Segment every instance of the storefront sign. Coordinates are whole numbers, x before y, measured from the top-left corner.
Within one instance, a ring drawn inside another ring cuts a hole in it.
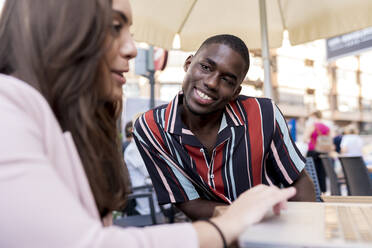
[[[326,40],[327,58],[328,61],[332,60],[349,55],[353,55],[361,53],[361,52],[372,48],[372,27],[350,33],[331,38]]]

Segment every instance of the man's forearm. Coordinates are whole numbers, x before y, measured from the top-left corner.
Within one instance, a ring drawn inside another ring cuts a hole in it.
[[[197,199],[189,201],[182,203],[176,204],[177,208],[178,208],[183,212],[192,220],[196,220],[206,218],[211,218],[213,215],[216,206],[226,205],[228,205],[224,203],[211,201],[203,199]]]

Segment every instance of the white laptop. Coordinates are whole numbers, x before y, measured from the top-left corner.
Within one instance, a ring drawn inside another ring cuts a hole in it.
[[[251,227],[242,234],[239,238],[239,245],[243,248],[306,248],[349,248],[353,247],[357,248],[372,247],[372,204],[357,204],[323,203],[289,202],[287,211],[282,212],[280,216],[267,216],[264,221]]]

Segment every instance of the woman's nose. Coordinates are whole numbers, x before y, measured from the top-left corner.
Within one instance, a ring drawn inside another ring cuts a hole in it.
[[[137,55],[137,49],[133,40],[132,36],[129,35],[128,39],[125,42],[124,41],[120,50],[121,56],[129,60],[136,57]]]

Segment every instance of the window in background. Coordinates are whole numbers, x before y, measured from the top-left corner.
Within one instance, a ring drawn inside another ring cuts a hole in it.
[[[359,107],[358,108],[359,86],[357,85],[356,78],[356,73],[355,71],[338,68],[336,73],[337,75],[337,83],[338,103],[338,107],[339,111],[344,112],[351,112],[358,111]]]

